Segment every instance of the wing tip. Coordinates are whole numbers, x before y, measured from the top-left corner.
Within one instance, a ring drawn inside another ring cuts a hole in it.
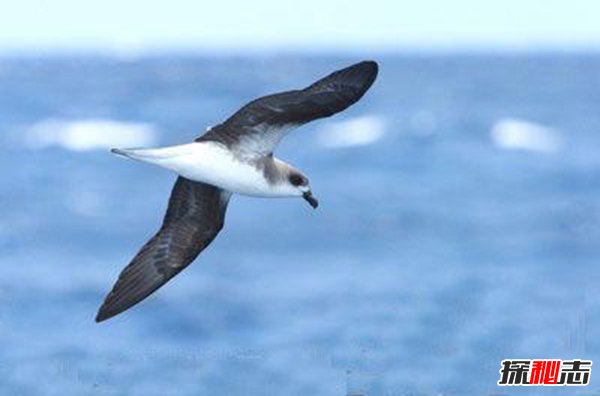
[[[99,308],[95,318],[95,322],[98,323],[102,322],[120,314],[128,310],[143,300],[159,288],[161,284],[145,289],[142,294],[132,293],[131,288],[127,284],[123,285],[123,279],[121,275]]]
[[[109,315],[104,309],[103,311],[104,306],[100,308],[96,315],[94,320],[95,320],[96,323],[100,323],[110,318],[115,315]]]
[[[366,79],[364,84],[367,91],[373,83],[377,77],[379,70],[379,66],[377,62],[373,60],[365,60],[360,62],[353,66],[360,70],[366,75]]]
[[[379,66],[377,62],[373,60],[366,60],[362,61],[355,65],[358,66],[363,67],[374,73],[377,73],[379,68]]]
[[[95,322],[98,323],[105,321],[117,315],[122,312],[123,312],[123,310],[119,310],[111,309],[112,307],[105,301],[99,309],[95,317]]]
[[[127,292],[128,288],[122,288],[121,281],[122,281],[121,276],[115,284],[112,289],[105,298],[102,304],[98,310],[95,318],[95,322],[98,323],[105,321],[124,312],[141,301],[148,295],[152,293],[152,291],[141,298],[138,296],[133,297]]]
[[[352,87],[358,90],[356,93],[356,98],[353,103],[361,98],[372,85],[376,79],[379,71],[379,66],[377,62],[373,60],[364,60],[359,62],[338,70],[312,84],[312,85],[306,88],[306,90],[317,90],[328,85],[333,83]]]

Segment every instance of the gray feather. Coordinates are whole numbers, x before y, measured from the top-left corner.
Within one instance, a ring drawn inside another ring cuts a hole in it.
[[[108,319],[126,310],[146,298],[185,268],[213,241],[223,226],[226,209],[231,194],[216,187],[179,177],[176,182],[171,195],[168,208],[160,230],[146,243],[121,274],[99,310],[96,318],[97,322]]]
[[[337,71],[318,81],[304,89],[284,92],[259,98],[247,104],[223,123],[212,128],[195,141],[216,141],[225,145],[234,151],[241,151],[248,155],[263,156],[271,154],[276,146],[289,130],[311,121],[330,116],[344,110],[359,100],[371,86],[375,80],[378,72],[377,62],[369,61],[364,61]]]

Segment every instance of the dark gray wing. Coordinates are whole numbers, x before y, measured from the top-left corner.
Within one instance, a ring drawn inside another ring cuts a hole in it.
[[[160,230],[147,242],[120,275],[112,290],[107,296],[96,317],[97,323],[110,318],[126,310],[144,299],[189,265],[213,240],[222,228],[230,193],[213,186],[179,177],[176,182],[172,191],[167,211]]]
[[[223,123],[214,127],[195,141],[216,141],[226,145],[233,150],[245,152],[246,155],[255,155],[262,156],[271,154],[275,147],[290,129],[314,120],[330,116],[344,110],[359,100],[371,86],[376,78],[378,71],[378,64],[372,61],[363,61],[333,73],[302,90],[295,90],[262,97],[247,104]]]

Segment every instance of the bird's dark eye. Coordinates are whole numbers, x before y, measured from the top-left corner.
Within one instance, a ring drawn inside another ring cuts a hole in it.
[[[290,183],[294,186],[301,186],[307,183],[304,177],[298,174],[291,174],[289,178]]]

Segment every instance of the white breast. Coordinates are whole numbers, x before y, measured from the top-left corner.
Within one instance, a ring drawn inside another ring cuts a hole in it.
[[[152,149],[120,150],[120,153],[134,159],[154,164],[171,170],[182,176],[191,180],[208,183],[235,193],[254,196],[288,196],[292,195],[285,186],[271,185],[264,176],[263,172],[251,164],[240,160],[233,156],[231,152],[219,143],[207,142],[196,142],[188,144]]]

